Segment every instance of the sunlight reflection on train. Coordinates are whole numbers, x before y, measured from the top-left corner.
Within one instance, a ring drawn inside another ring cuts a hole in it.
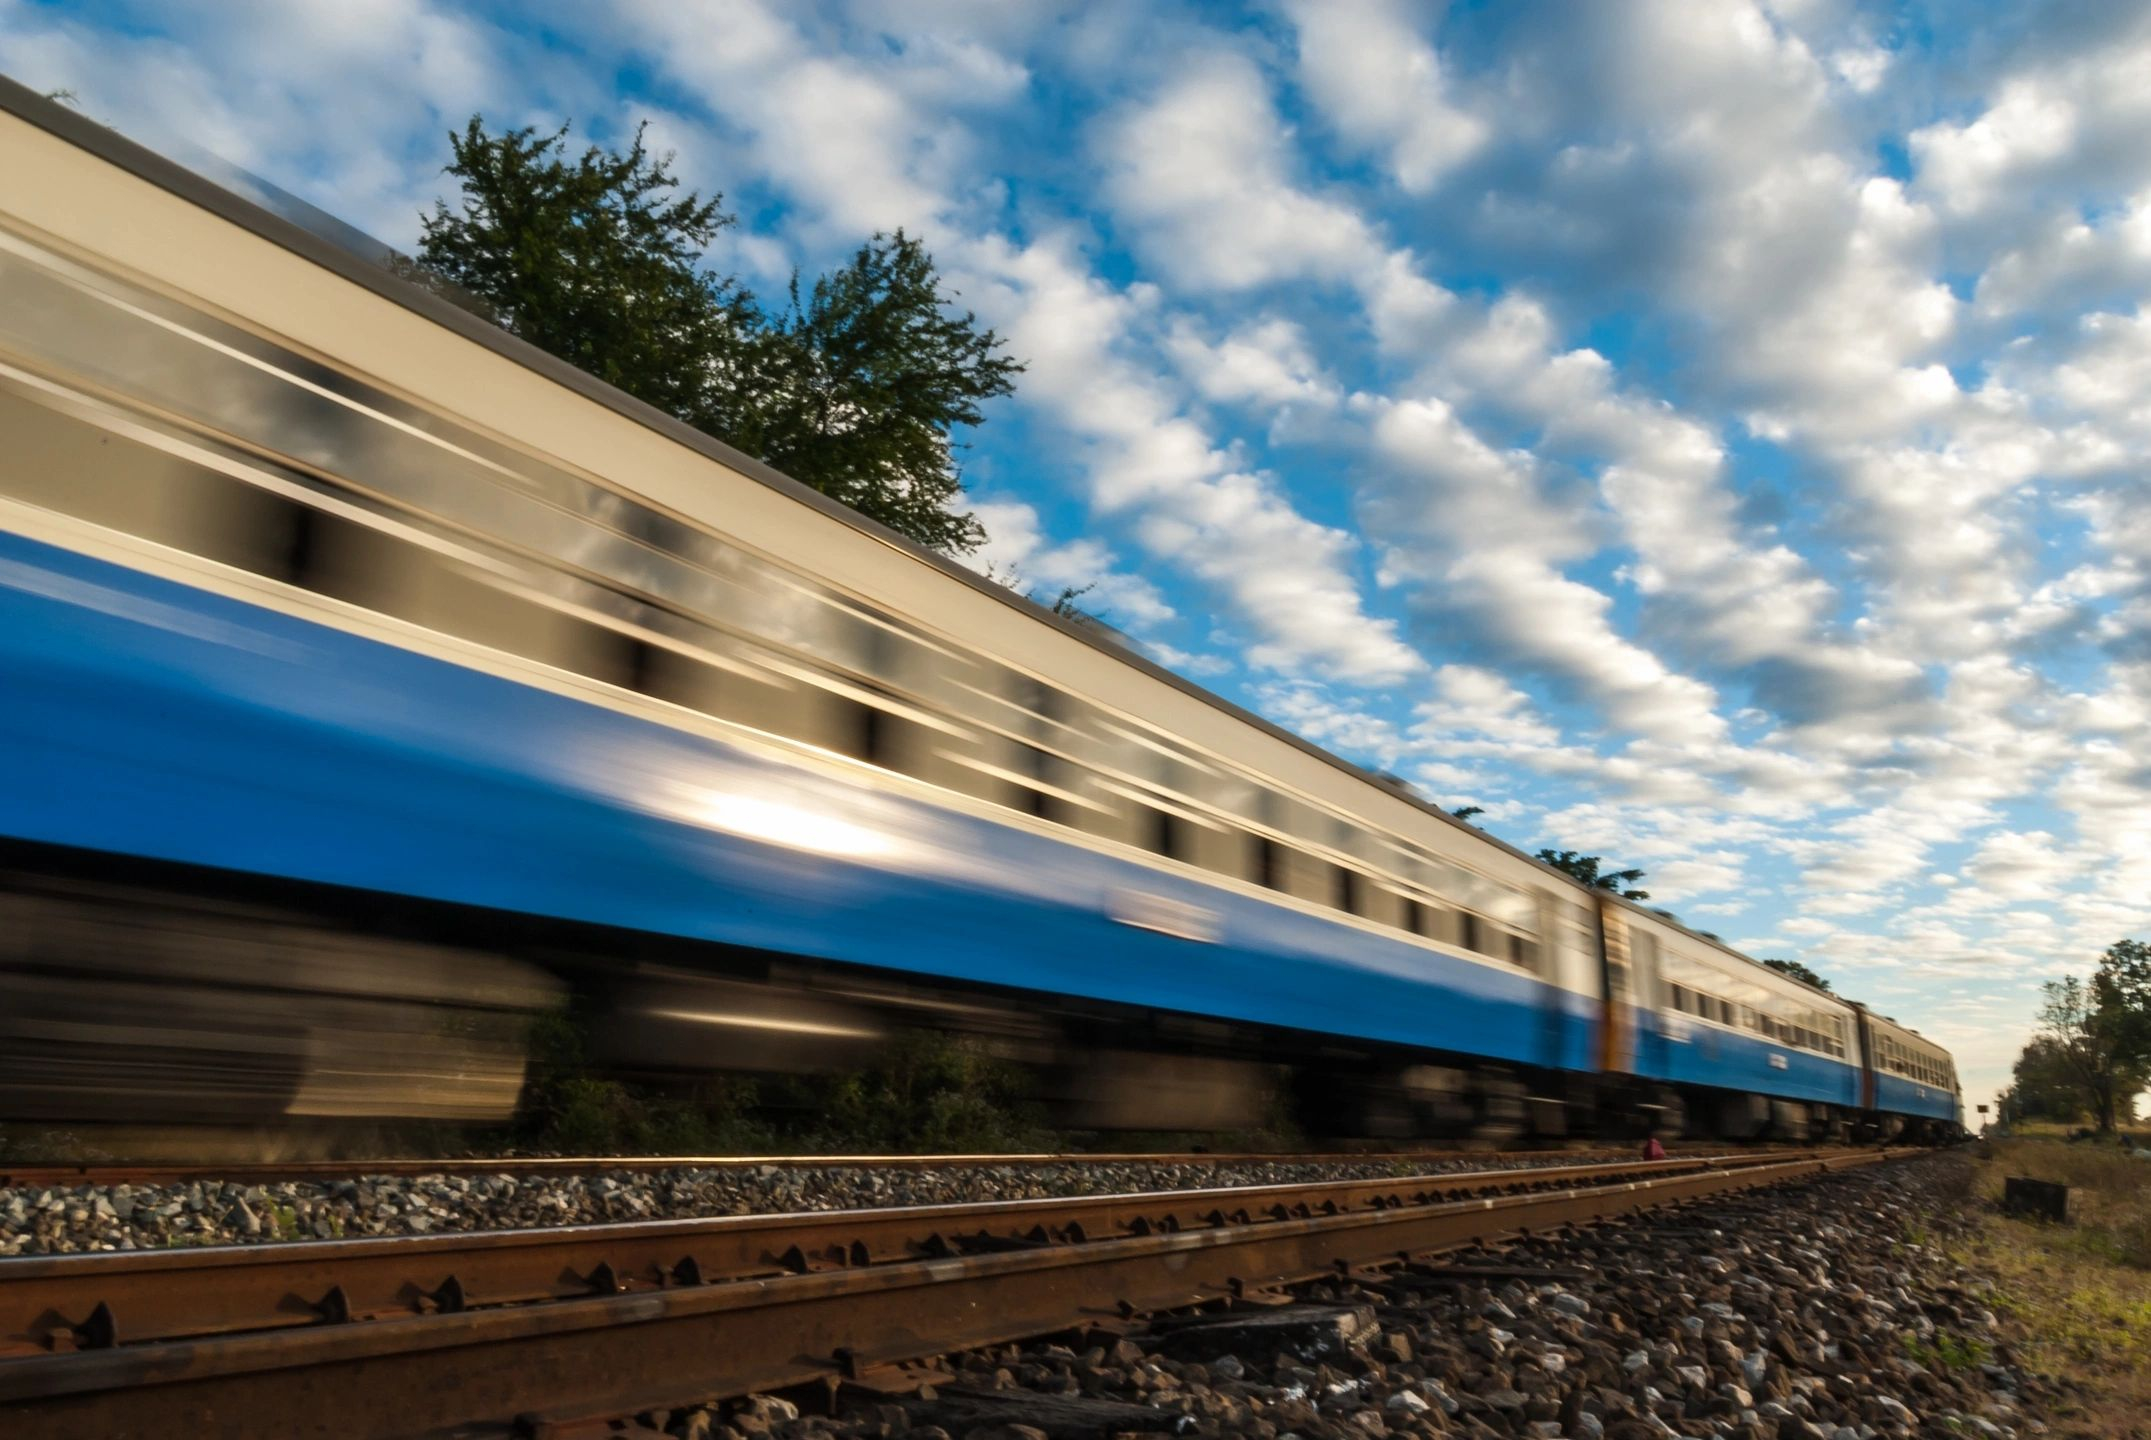
[[[822,810],[783,800],[722,792],[709,794],[703,805],[701,819],[708,826],[742,837],[825,855],[867,860],[892,859],[900,849],[896,836]]]

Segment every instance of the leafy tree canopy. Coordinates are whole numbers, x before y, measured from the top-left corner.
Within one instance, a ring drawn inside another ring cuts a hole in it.
[[[2059,1070],[2070,1077],[2102,1133],[2112,1133],[2128,1099],[2143,1089],[2148,1075],[2144,1058],[2133,1050],[2134,1020],[2118,1000],[2114,983],[2102,972],[2088,982],[2071,975],[2043,985],[2046,1001],[2040,1012],[2034,1043],[2046,1041]]]
[[[2116,1044],[2127,1061],[2140,1069],[2151,1071],[2151,943],[2126,938],[2108,947],[2092,980],[2096,1000],[2112,1015]]]
[[[1826,992],[1833,989],[1828,981],[1799,961],[1779,958],[1771,958],[1760,961],[1763,965]]]
[[[2087,1112],[2087,1097],[2059,1042],[2053,1036],[2034,1036],[2019,1055],[2013,1068],[2013,1082],[2004,1100],[2005,1114],[2013,1120],[2034,1119],[2069,1124],[2079,1123]]]
[[[749,295],[731,280],[702,270],[700,256],[734,217],[721,210],[721,196],[680,195],[666,159],[649,156],[641,127],[625,155],[590,147],[574,160],[566,155],[567,126],[545,136],[528,127],[492,135],[475,115],[461,133],[449,136],[454,159],[445,169],[462,183],[460,210],[441,200],[423,220],[420,262],[489,307],[500,325],[563,360],[685,420],[700,411],[710,387],[741,366],[760,320]]]
[[[736,279],[704,268],[706,250],[732,221],[719,197],[681,191],[668,158],[649,155],[641,128],[624,154],[592,146],[571,157],[565,127],[544,135],[529,127],[494,134],[476,117],[451,137],[450,173],[462,184],[460,207],[441,202],[423,220],[420,265],[484,304],[513,333],[931,548],[964,554],[985,538],[976,518],[963,510],[956,429],[980,423],[984,401],[1011,393],[1021,365],[1005,355],[1000,337],[953,307],[927,250],[904,232],[874,236],[843,266],[805,286],[795,274],[784,309],[768,314]]]
[[[1537,858],[1556,869],[1563,871],[1587,886],[1612,892],[1625,899],[1639,901],[1649,899],[1649,892],[1633,887],[1643,881],[1645,874],[1639,867],[1601,872],[1602,858],[1573,851],[1546,848],[1537,851]]]
[[[795,274],[786,310],[768,325],[754,366],[736,389],[717,389],[707,427],[791,476],[933,548],[959,553],[973,551],[986,537],[976,518],[949,508],[962,495],[953,430],[981,423],[980,402],[1010,393],[1022,366],[1002,354],[1000,337],[978,327],[974,314],[950,312],[931,258],[919,242],[900,231],[871,238],[846,266],[817,280],[805,294]]]

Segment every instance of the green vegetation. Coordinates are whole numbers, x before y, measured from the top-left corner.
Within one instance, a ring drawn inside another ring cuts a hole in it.
[[[1649,899],[1649,892],[1634,887],[1645,878],[1641,868],[1601,871],[1602,857],[1581,854],[1575,851],[1544,848],[1537,852],[1536,858],[1592,888],[1607,890],[1633,902]]]
[[[717,197],[681,191],[669,158],[650,155],[639,127],[625,154],[593,146],[570,158],[566,126],[545,135],[530,127],[493,132],[475,115],[450,141],[460,206],[441,201],[426,217],[414,279],[473,301],[501,327],[932,549],[967,554],[986,538],[976,519],[964,511],[955,430],[980,423],[982,402],[1010,394],[1022,365],[1002,353],[1002,339],[956,308],[925,248],[901,231],[871,236],[846,264],[804,286],[795,272],[784,307],[767,312],[737,279],[704,268],[706,250],[733,221]]]
[[[1826,992],[1832,991],[1830,982],[1799,961],[1780,958],[1767,958],[1759,962],[1764,966]]]
[[[2068,1121],[2087,1113],[2100,1133],[2108,1136],[2133,1116],[2133,1100],[2151,1081],[2151,944],[2125,939],[2109,947],[2088,980],[2071,975],[2044,985],[2046,1001],[2039,1015],[2039,1029],[2016,1062],[2012,1087],[2002,1095],[2001,1114],[2006,1123],[2029,1117]]]
[[[2151,1162],[2111,1147],[2038,1139],[2011,1139],[1980,1146],[1971,1183],[1978,1225],[1954,1258],[1994,1277],[1997,1289],[1981,1299],[2003,1321],[2003,1334],[2031,1368],[2074,1380],[2082,1397],[2046,1418],[2061,1436],[2120,1437],[2142,1434],[2133,1426],[2151,1403]],[[2076,1223],[2060,1226],[2003,1215],[1999,1203],[2005,1178],[2012,1175],[2062,1182],[2073,1187]],[[1986,1363],[1936,1337],[1934,1363]]]
[[[539,1018],[531,1028],[529,1069],[517,1122],[507,1140],[521,1147],[570,1154],[710,1154],[766,1152],[774,1148],[774,1135],[751,1115],[756,1096],[752,1082],[728,1079],[706,1081],[684,1092],[652,1090],[593,1073],[586,1058],[579,1018],[564,1009]]]
[[[1985,1340],[1937,1330],[1930,1339],[1922,1339],[1909,1333],[1903,1336],[1903,1346],[1909,1356],[1918,1363],[1930,1369],[1965,1370],[1990,1362],[1993,1353],[1991,1345]]]
[[[803,1118],[796,1139],[807,1150],[962,1152],[1003,1152],[1059,1148],[1032,1096],[1030,1073],[1022,1067],[991,1056],[973,1039],[919,1031],[899,1033],[863,1071],[799,1078],[776,1085],[778,1105]]]
[[[530,1150],[579,1154],[710,1154],[882,1152],[1002,1152],[1057,1148],[1059,1139],[1045,1128],[1025,1068],[992,1057],[970,1039],[925,1032],[899,1032],[863,1069],[760,1080],[715,1076],[682,1088],[655,1088],[593,1073],[587,1064],[575,1016],[558,1011],[534,1027],[532,1064],[516,1126],[500,1141]]]

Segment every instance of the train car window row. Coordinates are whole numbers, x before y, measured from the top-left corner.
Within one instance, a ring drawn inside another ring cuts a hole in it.
[[[1838,1017],[1812,1012],[1801,1012],[1795,1017],[1782,1016],[1751,1006],[1732,1002],[1688,984],[1670,981],[1667,986],[1668,1003],[1675,1011],[1758,1034],[1781,1044],[1843,1059],[1845,1052],[1844,1030]]]
[[[428,426],[383,424],[384,397],[336,407],[333,386],[263,387],[272,367],[222,363],[245,374],[235,390],[207,375],[220,351],[195,345],[191,354],[163,354],[131,378],[142,391],[187,376],[187,395],[143,397],[212,431],[159,423],[75,396],[0,394],[8,434],[27,438],[6,467],[5,491],[19,498],[439,631],[930,783],[1528,970],[1541,964],[1536,897],[1284,792],[1037,680],[925,634],[756,556],[609,493],[520,527],[465,492],[506,488],[469,458],[487,447],[429,444]],[[80,335],[112,328],[114,314],[77,290],[60,307]],[[413,476],[424,481],[416,506],[380,498]],[[262,449],[292,454],[293,467],[263,461]],[[170,351],[176,329],[159,326],[158,344]],[[540,550],[500,544],[521,533]],[[257,356],[274,348],[246,336]]]
[[[1875,1040],[1875,1064],[1878,1069],[1943,1090],[1954,1091],[1955,1079],[1953,1064],[1946,1056],[1936,1051],[1907,1044],[1892,1035],[1878,1034]]]

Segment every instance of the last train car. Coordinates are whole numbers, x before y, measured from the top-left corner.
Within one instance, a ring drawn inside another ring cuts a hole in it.
[[[1867,1105],[1880,1126],[1879,1138],[1940,1139],[1962,1132],[1963,1125],[1962,1092],[1952,1057],[1942,1046],[1888,1017],[1859,1008],[1865,1040]]]

